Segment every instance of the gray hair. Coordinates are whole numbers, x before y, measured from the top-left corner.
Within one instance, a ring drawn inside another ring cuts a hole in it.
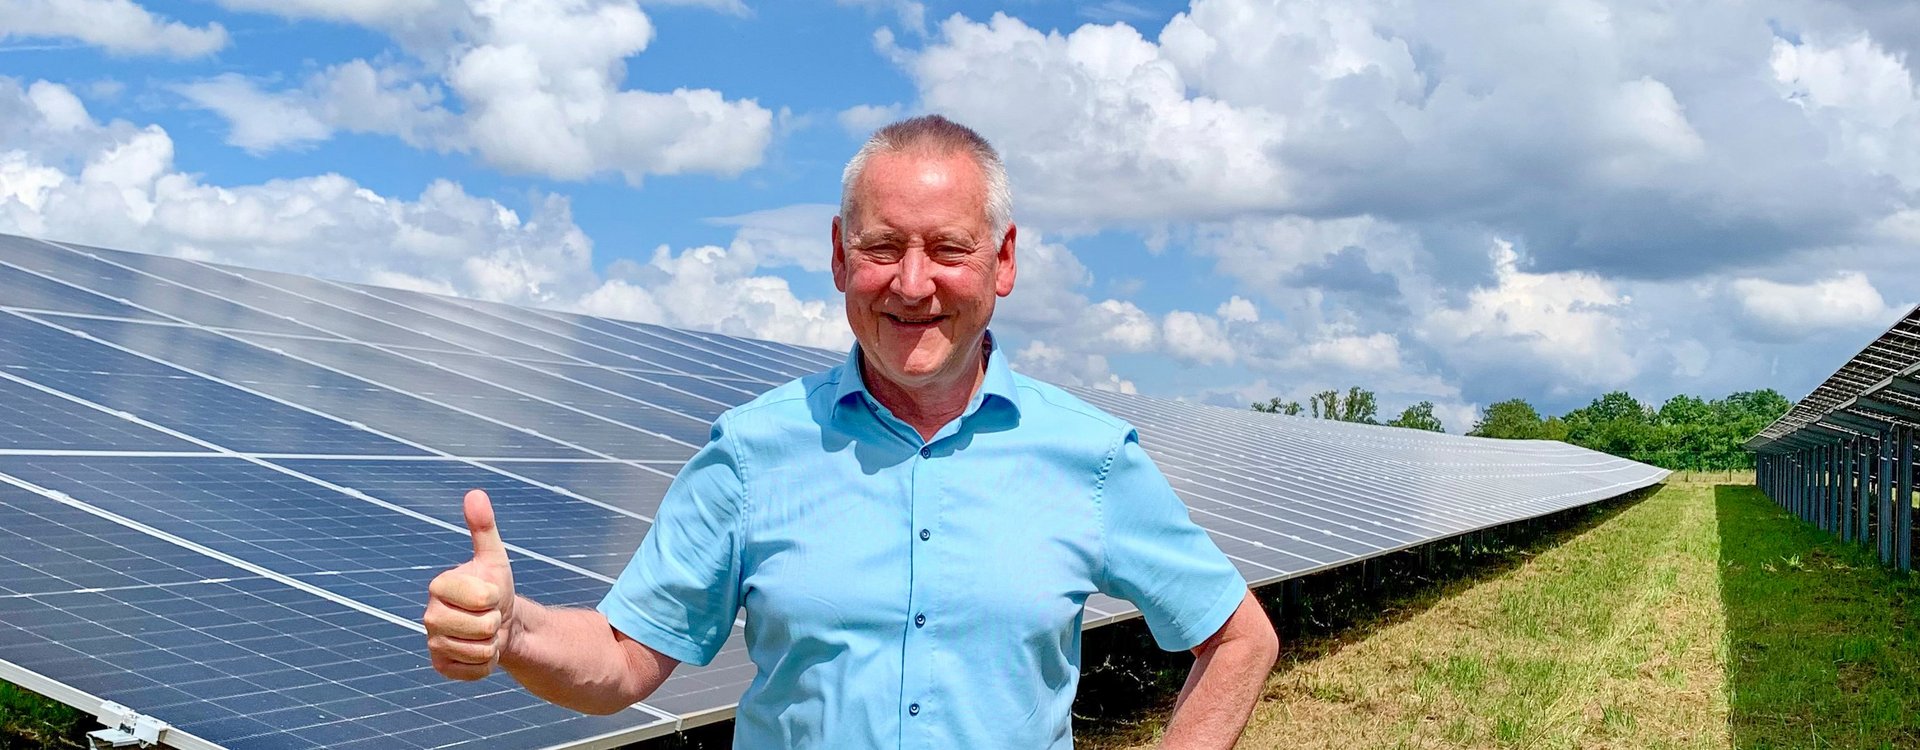
[[[884,126],[874,133],[848,163],[844,171],[840,215],[844,227],[855,208],[854,189],[872,156],[881,153],[895,153],[913,151],[930,155],[944,155],[960,152],[970,155],[981,169],[986,188],[985,213],[996,247],[1012,224],[1012,202],[1006,170],[1000,156],[989,142],[975,131],[937,114],[909,118]]]

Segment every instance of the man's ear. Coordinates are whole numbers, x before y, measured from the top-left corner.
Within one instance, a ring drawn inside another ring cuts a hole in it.
[[[836,289],[844,294],[847,289],[847,267],[842,232],[843,227],[841,217],[835,216],[832,221],[831,234],[832,253],[831,258],[831,270]]]
[[[997,275],[995,281],[995,293],[1001,297],[1008,296],[1013,290],[1017,273],[1016,256],[1016,241],[1017,227],[1010,223],[1005,234],[1001,239],[997,255]]]

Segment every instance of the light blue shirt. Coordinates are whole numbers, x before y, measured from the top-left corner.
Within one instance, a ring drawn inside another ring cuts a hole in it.
[[[745,643],[758,672],[738,706],[734,745],[741,748],[1070,748],[1070,708],[1079,676],[1082,605],[1096,591],[1137,605],[1159,646],[1169,650],[1191,649],[1219,630],[1247,592],[1243,578],[1200,528],[1140,447],[1133,427],[1056,388],[1012,373],[999,350],[990,353],[984,383],[962,416],[926,441],[872,398],[863,383],[856,346],[842,366],[779,387],[719,417],[708,445],[687,463],[663,500],[655,524],[599,609],[620,632],[679,661],[703,666],[723,647],[739,608],[746,609]]]

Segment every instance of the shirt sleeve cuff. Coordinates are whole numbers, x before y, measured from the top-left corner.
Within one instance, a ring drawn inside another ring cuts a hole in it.
[[[655,623],[646,615],[629,604],[610,595],[601,601],[597,608],[608,620],[611,626],[624,635],[662,654],[682,663],[697,666],[706,666],[715,656],[706,648],[682,635]]]
[[[1163,638],[1156,634],[1155,638],[1161,649],[1171,652],[1191,650],[1216,634],[1238,608],[1248,592],[1248,586],[1240,576],[1234,575],[1235,586],[1229,586],[1201,617]]]

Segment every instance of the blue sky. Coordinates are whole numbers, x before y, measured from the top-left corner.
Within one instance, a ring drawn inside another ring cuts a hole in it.
[[[1224,0],[1083,3],[878,0],[205,0],[0,0],[0,230],[834,346],[849,339],[823,265],[841,165],[875,123],[932,110],[976,126],[1009,160],[1022,234],[1022,280],[997,323],[1023,370],[1056,381],[1231,404],[1358,384],[1380,391],[1385,413],[1427,399],[1456,432],[1489,402],[1519,396],[1558,412],[1620,387],[1650,400],[1773,386],[1796,398],[1920,297],[1920,96],[1908,60],[1920,34],[1920,11],[1873,0],[1774,0],[1731,7],[1673,8],[1652,0],[1549,0],[1543,3]]]

